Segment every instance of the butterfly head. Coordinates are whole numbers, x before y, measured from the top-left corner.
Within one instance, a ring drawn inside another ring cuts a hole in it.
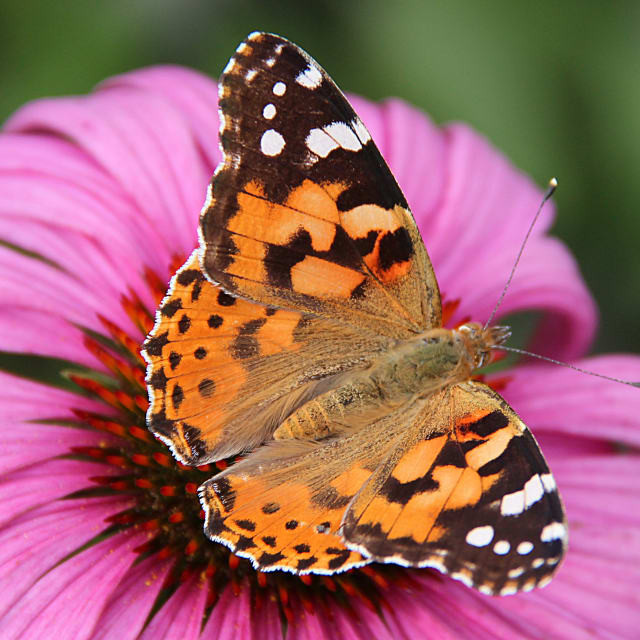
[[[480,368],[489,362],[492,349],[505,343],[511,334],[510,328],[506,326],[492,326],[485,328],[478,323],[470,322],[460,326],[457,330],[462,336],[468,348],[474,359],[474,368]]]

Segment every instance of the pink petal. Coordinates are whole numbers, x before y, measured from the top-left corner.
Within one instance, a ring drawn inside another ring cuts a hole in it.
[[[178,589],[154,616],[149,624],[139,636],[140,640],[172,640],[176,638],[183,640],[195,640],[199,637],[207,595],[207,588],[198,575],[181,585]]]
[[[146,264],[155,269],[166,269],[167,255],[163,240],[156,229],[141,216],[120,184],[96,165],[88,155],[68,141],[41,135],[3,134],[0,139],[0,220],[4,220],[3,233],[10,242],[44,256],[81,279],[91,281],[96,275],[91,267],[91,260],[109,260],[113,269],[119,269],[121,274],[127,274],[126,283],[141,295],[146,294],[145,287],[139,288],[140,264],[131,258],[138,255],[141,247],[147,248]],[[54,248],[57,234],[75,245],[87,246],[87,263],[80,262],[75,251],[62,252]],[[55,243],[52,247],[44,243],[45,238]],[[20,225],[11,222],[20,218]]]
[[[118,475],[122,471],[112,466],[75,460],[53,459],[11,473],[3,477],[0,481],[0,502],[2,509],[0,516],[0,525],[9,522],[18,515],[83,489],[93,486],[89,478],[93,476]]]
[[[172,561],[159,561],[155,556],[151,556],[131,568],[114,590],[111,599],[106,603],[103,613],[97,622],[92,640],[136,640],[139,635],[162,586],[165,578],[172,565]]]
[[[100,434],[89,430],[49,424],[37,424],[37,420],[63,420],[75,417],[70,408],[94,410],[98,407],[95,402],[84,397],[0,372],[0,422],[2,426],[2,446],[0,450],[0,474],[5,476],[10,472],[61,455],[70,453],[71,447],[84,446],[105,446],[113,440],[106,434]]]
[[[123,190],[135,204],[140,216],[160,230],[165,238],[167,255],[178,253],[186,255],[193,248],[197,218],[206,193],[205,189],[210,176],[191,141],[189,129],[182,115],[166,100],[145,92],[114,87],[86,97],[42,100],[26,105],[7,122],[6,129],[12,132],[47,131],[72,140],[92,158],[104,171],[118,182]],[[146,249],[142,245],[139,252],[143,257]]]
[[[0,530],[0,589],[3,595],[0,605],[0,617],[4,615],[13,605],[37,580],[66,556],[77,549],[97,535],[105,528],[104,519],[108,516],[129,507],[129,502],[110,497],[72,500],[53,502],[35,510],[30,510],[12,520]]]
[[[119,534],[94,546],[58,565],[32,586],[11,609],[3,619],[4,638],[72,638],[79,640],[92,637],[96,622],[114,590],[137,556],[133,549],[144,541],[144,536]]]
[[[130,72],[107,79],[100,88],[134,88],[161,96],[174,105],[188,123],[191,135],[200,151],[204,154],[204,160],[209,174],[212,174],[221,157],[218,140],[217,86],[209,77],[187,68],[168,65],[160,65]]]
[[[585,437],[611,441],[617,441],[636,446],[640,444],[640,394],[636,388],[587,375],[558,366],[542,364],[532,364],[511,369],[508,373],[510,380],[504,394],[505,398],[537,435],[547,430],[567,434],[575,438]],[[576,366],[599,373],[629,380],[640,380],[640,358],[632,356],[601,356],[577,362]]]

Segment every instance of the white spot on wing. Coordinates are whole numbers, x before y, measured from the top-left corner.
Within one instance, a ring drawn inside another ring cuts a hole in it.
[[[524,567],[517,567],[519,568],[511,569],[508,573],[508,577],[511,578],[517,578],[521,576],[524,572]]]
[[[544,565],[545,563],[544,559],[540,558],[537,558],[532,561],[531,565],[533,569],[537,569]]]
[[[363,146],[372,139],[368,131],[360,119],[356,117],[352,122],[351,125]]]
[[[503,496],[501,503],[501,515],[506,516],[517,515],[523,512],[525,507],[525,495],[523,489],[510,494]]]
[[[498,555],[503,555],[507,554],[510,550],[510,545],[508,541],[504,540],[499,540],[501,541],[496,542],[493,548],[494,553]]]
[[[469,587],[473,587],[474,583],[470,576],[465,573],[461,572],[450,573],[450,577],[460,581],[464,584]]]
[[[557,489],[556,484],[552,474],[548,473],[540,476],[542,483],[546,492],[551,492]]]
[[[530,541],[523,541],[518,545],[517,549],[517,553],[521,555],[527,555],[533,550],[534,546]]]
[[[286,86],[284,82],[278,81],[273,86],[272,90],[275,95],[280,96],[284,95],[286,91]]]
[[[339,147],[339,144],[323,130],[318,128],[315,128],[310,131],[305,140],[307,148],[313,153],[322,158],[326,158],[330,152]]]
[[[276,156],[281,152],[285,145],[285,141],[281,134],[273,129],[269,129],[264,132],[261,138],[261,151],[268,156]]]
[[[223,74],[228,74],[233,68],[235,64],[235,58],[232,57],[228,62],[224,69],[223,70]]]
[[[276,61],[273,57],[266,60],[265,59],[265,64],[269,67],[273,67]]]
[[[566,528],[562,523],[558,522],[552,522],[544,527],[540,535],[540,540],[543,542],[549,542],[553,540],[560,539],[564,538],[566,534]]]
[[[334,122],[322,128],[339,144],[342,149],[353,151],[357,151],[362,148],[362,144],[352,129],[345,122]]]
[[[253,69],[249,69],[246,73],[245,78],[247,82],[251,82],[257,74],[257,70]]]
[[[240,44],[237,49],[237,52],[242,54],[243,53],[248,49],[249,49],[249,46],[244,42]]]
[[[321,73],[317,67],[311,63],[310,63],[306,69],[298,74],[296,78],[296,82],[307,89],[316,89],[322,82],[322,77]]]
[[[525,498],[525,508],[528,508],[542,498],[544,494],[544,488],[540,476],[535,473],[524,486]]]
[[[466,542],[471,545],[478,547],[483,547],[489,544],[493,538],[494,534],[493,526],[487,525],[486,526],[482,526],[472,529],[467,533]]]
[[[516,585],[507,585],[501,589],[500,594],[501,595],[503,596],[510,595],[517,593],[517,589]]]
[[[263,117],[266,119],[272,119],[276,114],[276,109],[275,107],[272,103],[268,103],[263,109]]]

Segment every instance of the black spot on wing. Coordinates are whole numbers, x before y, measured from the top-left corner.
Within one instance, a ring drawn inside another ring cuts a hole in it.
[[[250,537],[240,535],[238,540],[235,546],[235,551],[243,551],[254,548],[257,546]]]
[[[232,511],[235,505],[237,494],[226,477],[222,477],[212,481],[211,486],[217,497],[223,506],[226,512]]]
[[[215,382],[211,379],[206,378],[200,381],[198,385],[198,390],[200,395],[204,398],[208,398],[214,393],[215,389]]]
[[[187,314],[183,314],[178,323],[178,328],[180,333],[183,334],[187,332],[191,326],[191,319]]]
[[[343,566],[348,559],[351,553],[348,549],[330,548],[326,549],[327,554],[336,556],[330,560],[327,564],[329,569],[336,570]]]
[[[199,464],[202,459],[207,453],[207,448],[206,444],[202,439],[202,435],[200,429],[183,421],[181,424],[184,438],[188,445],[190,450],[190,455],[186,452],[182,452],[185,459],[189,464]]]
[[[166,415],[165,409],[161,409],[159,412],[153,413],[148,421],[148,425],[152,432],[156,433],[165,437],[170,438],[173,434],[176,422],[172,419],[168,419]]]
[[[204,275],[197,269],[186,269],[179,272],[177,279],[178,283],[182,286],[187,286],[191,284],[196,281],[202,282],[204,279]]]
[[[208,326],[211,328],[215,329],[220,327],[223,323],[223,319],[220,315],[216,314],[213,314],[209,316],[208,321]]]
[[[276,548],[276,537],[274,536],[262,536],[262,541],[268,546],[272,548]]]
[[[234,522],[238,527],[250,532],[254,532],[256,528],[256,524],[254,521],[247,519],[235,519]]]
[[[163,305],[160,309],[160,313],[165,317],[170,318],[174,316],[176,312],[182,308],[182,300],[178,298],[174,298]]]
[[[269,566],[278,562],[282,560],[285,556],[280,552],[275,553],[271,554],[272,553],[263,552],[256,560],[260,566]]]
[[[182,355],[174,351],[172,351],[169,356],[169,361],[171,370],[175,370],[180,363],[182,359]]]
[[[495,432],[505,427],[509,424],[509,419],[502,411],[496,410],[479,419],[474,422],[465,424],[461,424],[458,428],[461,434],[465,435],[469,433],[472,433],[482,438],[486,438]]]
[[[144,349],[149,356],[156,357],[161,357],[163,348],[168,344],[168,331],[149,338],[148,338],[144,344]]]
[[[182,403],[184,399],[184,393],[181,386],[177,382],[174,386],[171,396],[172,403],[175,410],[177,411]]]
[[[165,390],[167,386],[168,379],[165,373],[163,367],[153,372],[149,379],[149,383],[151,387],[155,390]]]
[[[296,567],[299,571],[303,571],[307,569],[316,563],[317,563],[318,559],[316,556],[311,556],[311,557],[303,559],[298,560]]]
[[[386,271],[396,264],[399,264],[410,260],[414,252],[413,244],[410,237],[409,233],[405,227],[400,227],[392,232],[387,232],[379,239],[379,253],[380,269]]]
[[[220,306],[225,306],[227,307],[232,306],[236,303],[236,298],[223,291],[220,291],[217,297],[217,301]]]
[[[280,510],[280,508],[281,508],[279,504],[275,502],[270,502],[263,505],[261,509],[264,514],[271,514],[276,512]]]
[[[389,476],[380,489],[380,493],[391,502],[405,505],[415,495],[425,492],[429,492],[437,490],[440,485],[431,475],[431,473],[428,473],[423,476],[412,481],[402,482],[398,481],[395,477]]]

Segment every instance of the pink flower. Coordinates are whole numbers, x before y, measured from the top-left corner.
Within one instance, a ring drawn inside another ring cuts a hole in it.
[[[3,293],[0,324],[0,350],[38,356],[30,373],[36,378],[44,357],[62,358],[69,382],[63,389],[1,373],[0,592],[0,622],[3,638],[281,638],[284,615],[287,638],[422,638],[428,629],[431,638],[635,638],[640,588],[640,457],[640,395],[637,390],[551,366],[532,364],[510,368],[504,395],[534,431],[554,472],[566,505],[572,535],[567,559],[549,588],[507,598],[489,598],[431,570],[370,567],[333,578],[298,578],[284,573],[256,574],[247,564],[204,538],[195,488],[215,470],[181,468],[144,428],[145,393],[139,347],[172,271],[195,245],[197,218],[211,173],[219,160],[215,84],[186,69],[158,67],[113,78],[88,97],[41,100],[23,107],[8,121],[0,140],[0,286]],[[414,211],[448,302],[455,322],[467,317],[484,322],[494,305],[542,193],[478,135],[462,124],[438,129],[422,114],[396,99],[377,106],[355,97],[353,102],[390,165]],[[554,214],[549,205],[533,235],[500,314],[531,308],[545,312],[532,348],[561,359],[580,359],[590,344],[596,325],[596,309],[565,246],[547,234]],[[640,358],[628,356],[604,356],[577,362],[581,366],[621,378],[640,380]]]

